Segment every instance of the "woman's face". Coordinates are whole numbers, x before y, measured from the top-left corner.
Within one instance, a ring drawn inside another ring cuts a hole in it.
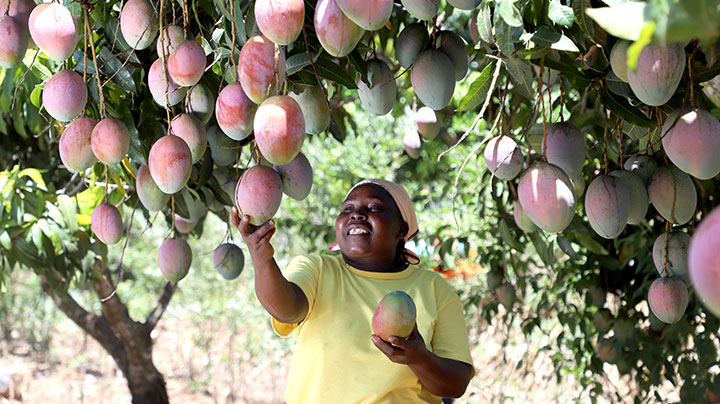
[[[403,220],[393,199],[383,188],[373,184],[364,184],[354,189],[343,203],[335,224],[336,236],[341,250],[345,257],[357,263],[373,265],[391,264],[395,261],[398,242],[403,239],[404,235],[407,231],[407,226]]]

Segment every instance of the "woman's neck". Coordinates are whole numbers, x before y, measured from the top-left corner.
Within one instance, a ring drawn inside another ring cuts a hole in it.
[[[371,272],[384,272],[389,273],[396,272],[400,272],[404,270],[408,267],[408,264],[398,259],[390,263],[386,262],[359,261],[355,261],[345,256],[345,254],[342,254],[344,261],[349,265],[356,269]]]

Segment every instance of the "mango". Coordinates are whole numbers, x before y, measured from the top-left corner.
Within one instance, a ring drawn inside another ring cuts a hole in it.
[[[512,180],[519,174],[522,169],[523,163],[523,156],[515,141],[510,136],[498,136],[488,140],[484,153],[485,162],[489,170],[497,177],[504,180]]]
[[[63,163],[70,172],[81,172],[93,166],[98,161],[93,152],[91,146],[91,134],[98,121],[92,118],[80,118],[73,121],[63,132],[59,141],[59,153]]]
[[[616,170],[608,174],[623,181],[628,189],[630,198],[629,216],[628,214],[627,224],[635,225],[640,223],[644,218],[649,207],[649,197],[647,192],[647,188],[640,175],[633,171],[621,170]]]
[[[668,44],[664,45],[651,43],[645,46],[641,52],[637,61],[636,69],[627,69],[628,81],[633,92],[640,101],[651,106],[659,106],[665,104],[672,96],[678,87],[686,65],[686,58],[683,44]]]
[[[235,194],[235,201],[241,216],[248,215],[250,218],[250,223],[254,225],[260,225],[266,222],[274,216],[278,209],[282,200],[282,181],[280,175],[274,170],[268,167],[257,165],[245,171],[237,183]]]
[[[440,1],[438,0],[401,0],[402,3],[406,10],[414,17],[420,20],[425,20],[429,21],[436,17],[439,9]]]
[[[695,292],[705,307],[716,316],[720,317],[720,281],[720,266],[718,262],[718,251],[720,251],[720,208],[715,207],[700,223],[692,237],[689,247],[688,256],[688,266],[690,278]]]
[[[401,338],[407,338],[412,332],[415,326],[416,318],[416,307],[414,301],[407,293],[398,290],[389,293],[384,296],[375,309],[372,319],[372,327],[373,333],[385,341],[389,341],[391,336],[395,336]]]
[[[374,31],[383,27],[389,20],[391,15],[393,4],[393,0],[336,0],[337,4],[345,15],[356,24],[365,30]]]
[[[679,278],[666,277],[662,277],[655,280],[651,285],[648,294],[648,303],[653,313],[664,323],[671,324],[677,323],[682,317],[688,305],[688,293],[687,288],[683,282]]]
[[[384,115],[391,111],[395,103],[397,95],[397,88],[393,74],[388,65],[384,62],[378,59],[371,59],[366,62],[368,85],[359,76],[356,82],[358,87],[358,95],[363,106],[370,112],[376,115]]]
[[[197,42],[193,40],[185,40],[171,53],[167,60],[167,71],[174,82],[180,86],[189,87],[198,83],[203,76],[206,65],[206,57],[202,46]]]
[[[239,57],[238,71],[239,81],[247,97],[257,104],[259,104],[269,96],[275,92],[276,85],[282,85],[285,78],[285,59],[284,52],[278,48],[275,44],[263,35],[257,35],[250,38],[242,47]],[[276,50],[277,52],[277,64],[276,61]]]
[[[42,93],[42,102],[44,107],[51,117],[60,121],[67,122],[79,116],[82,112],[87,102],[87,87],[81,75],[71,70],[62,70],[51,77],[46,83]]]
[[[91,216],[91,226],[94,233],[98,240],[105,244],[114,244],[120,241],[122,237],[123,225],[122,218],[117,207],[107,203],[103,203],[95,207]]]
[[[518,190],[519,200],[528,217],[540,228],[547,232],[555,233],[563,231],[570,223],[575,213],[576,202],[573,187],[567,175],[563,170],[554,165],[542,162],[536,162],[524,172],[520,179]]]
[[[407,25],[400,33],[396,41],[395,51],[396,53],[396,58],[401,65],[403,67],[407,69],[414,63],[420,53],[426,48],[429,43],[429,37],[428,30],[425,24],[417,22]]]
[[[28,21],[28,26],[30,34],[33,40],[42,51],[50,58],[58,62],[66,60],[74,51],[78,42],[78,34],[76,22],[69,10],[64,6],[58,3],[53,2],[38,5],[33,10]]]
[[[585,150],[583,137],[578,129],[572,123],[553,123],[547,126],[547,138],[541,141],[541,149],[547,158],[547,162],[562,168],[569,177],[574,177],[581,172],[585,159]]]
[[[453,64],[446,54],[438,50],[430,49],[421,52],[413,64],[411,71],[411,82],[417,96],[425,105],[435,110],[439,110],[445,108],[449,103],[452,98],[455,87],[455,72]]]
[[[231,166],[232,164],[236,163],[238,158],[239,144],[234,140],[227,136],[215,126],[211,126],[207,131],[207,137],[213,162],[218,166],[223,167]]]
[[[289,94],[299,105],[302,111],[303,116],[305,120],[306,133],[311,134],[319,134],[328,129],[330,122],[330,113],[326,99],[322,88],[318,86],[305,87],[300,93],[292,92]]]
[[[649,182],[648,187],[649,200],[660,214],[668,221],[675,224],[681,225],[689,222],[695,212],[697,204],[697,195],[694,183],[688,174],[673,166],[671,167],[660,167],[656,169]]]
[[[674,111],[666,119],[662,129],[662,145],[669,159],[681,170],[699,179],[711,179],[720,173],[720,135],[720,121],[707,111],[697,108],[686,108]]]
[[[130,134],[128,128],[121,120],[113,118],[105,118],[97,123],[92,130],[90,139],[92,151],[100,162],[107,164],[117,164],[126,156],[129,150],[130,138]]]
[[[691,284],[688,267],[688,255],[691,238],[687,233],[680,231],[672,231],[667,236],[667,243],[665,234],[660,234],[656,239],[653,245],[652,254],[654,264],[660,276],[665,276],[666,248],[667,244],[667,272],[669,276],[681,279],[687,284]]]
[[[334,57],[343,57],[348,55],[357,46],[365,31],[351,20],[344,15],[338,6],[336,0],[319,0],[316,5],[314,17],[314,27],[319,41],[324,50]]]
[[[280,165],[290,163],[300,151],[305,137],[305,122],[301,108],[295,100],[288,96],[273,96],[263,101],[256,111],[253,123],[256,142],[261,153],[270,163]]]
[[[311,190],[313,182],[313,170],[306,156],[302,153],[298,153],[296,157],[289,163],[284,165],[275,165],[274,168],[281,176],[283,193],[288,196],[296,200],[303,200],[308,196]]]
[[[170,196],[162,191],[153,180],[148,166],[143,165],[139,167],[136,176],[135,188],[139,199],[143,206],[150,212],[154,212],[162,210],[168,203],[170,199]]]
[[[184,278],[188,273],[192,263],[192,251],[186,240],[179,238],[168,238],[163,241],[158,251],[158,262],[162,275],[169,281],[174,282],[178,282]]]
[[[243,140],[252,132],[254,116],[258,106],[250,100],[245,93],[240,83],[236,82],[228,85],[220,91],[216,102],[215,113],[218,124],[224,133],[230,138],[234,140]]]
[[[166,135],[157,140],[150,149],[148,160],[148,165],[152,178],[163,193],[173,194],[184,188],[191,174],[192,162],[192,157],[190,149],[184,140],[176,136],[170,135]]]
[[[624,229],[628,220],[630,204],[630,194],[626,184],[621,179],[607,175],[602,175],[595,178],[590,184],[587,190],[585,198],[585,208],[589,222],[593,230],[602,237],[608,239],[613,239],[620,235]]]
[[[157,15],[153,7],[148,0],[128,0],[124,5],[120,14],[120,27],[123,37],[130,47],[140,50],[149,47],[157,34],[158,30],[158,24]]]
[[[304,0],[255,0],[254,13],[256,22],[261,33],[277,45],[290,45],[298,38],[303,26],[305,11]]]
[[[417,110],[416,119],[417,131],[425,140],[431,140],[435,138],[441,129],[442,123],[433,109],[423,106]]]
[[[244,254],[241,248],[234,244],[229,243],[225,243],[216,248],[213,253],[213,265],[219,274],[226,280],[232,280],[237,278],[241,273],[244,267]]]

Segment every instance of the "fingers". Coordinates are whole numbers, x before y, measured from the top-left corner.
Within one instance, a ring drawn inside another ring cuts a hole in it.
[[[239,228],[240,223],[239,212],[236,206],[233,206],[232,209],[231,216],[230,214],[231,223],[234,227]]]
[[[270,220],[259,227],[255,228],[250,237],[256,239],[254,241],[258,243],[265,239],[268,240],[274,234],[276,227],[275,229],[274,221]]]
[[[275,228],[274,223],[268,222],[272,224],[269,226],[269,230],[265,232],[262,236],[258,237],[257,244],[263,243],[269,243],[270,240],[276,231],[276,226]],[[266,226],[268,226],[268,224],[264,224],[256,233],[260,232]]]
[[[392,360],[397,354],[397,348],[393,347],[390,343],[386,342],[376,335],[371,335],[371,339],[376,347]]]
[[[250,216],[246,215],[243,215],[238,228],[244,239],[258,231],[262,226],[256,226],[250,223]],[[269,223],[275,223],[271,221],[269,221],[264,224],[265,226]]]

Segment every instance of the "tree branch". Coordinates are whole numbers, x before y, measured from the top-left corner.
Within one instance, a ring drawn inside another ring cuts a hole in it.
[[[61,297],[51,288],[46,278],[43,277],[42,284],[43,291],[51,298],[58,308],[86,333],[90,335],[103,346],[106,351],[112,355],[116,363],[123,373],[127,373],[128,365],[127,353],[122,342],[113,331],[106,319],[98,315],[90,313],[82,307],[68,294]]]
[[[177,283],[171,282],[167,282],[164,289],[163,293],[159,299],[157,305],[150,314],[144,324],[148,332],[152,331],[162,316],[168,305],[177,287]]]

